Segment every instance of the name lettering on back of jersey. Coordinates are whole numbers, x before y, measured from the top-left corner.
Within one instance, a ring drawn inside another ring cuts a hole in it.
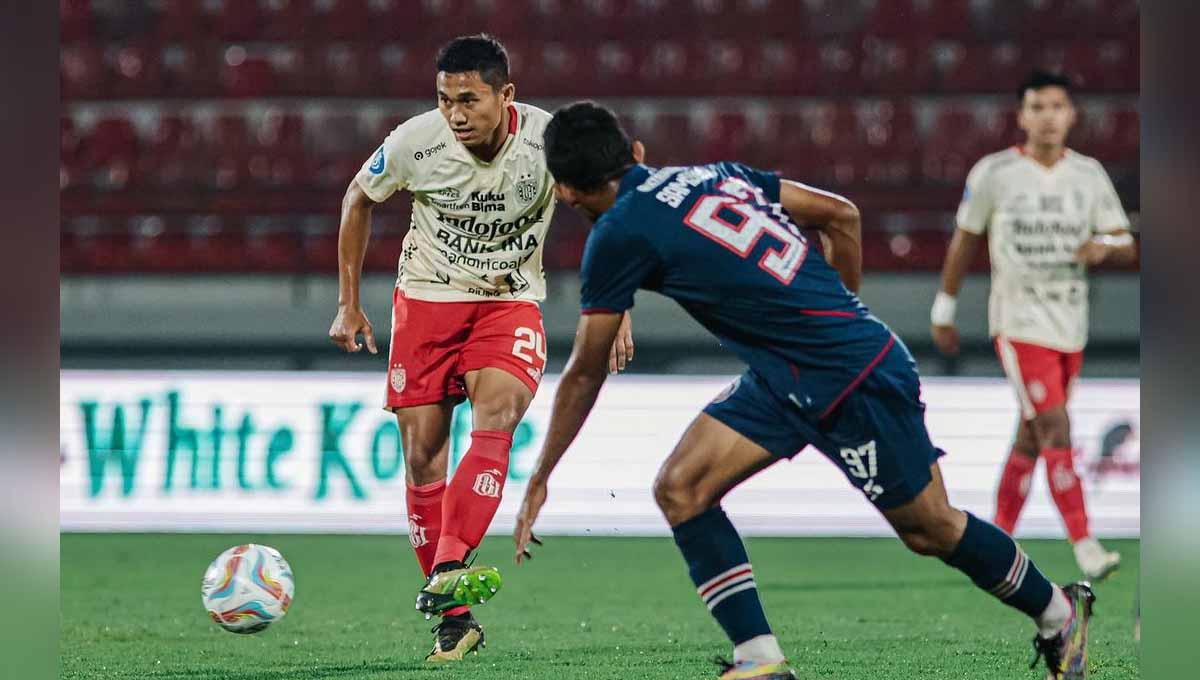
[[[679,208],[690,193],[691,189],[717,176],[717,172],[710,168],[698,166],[679,172],[677,176],[662,188],[655,196],[657,200],[668,205],[673,208]]]

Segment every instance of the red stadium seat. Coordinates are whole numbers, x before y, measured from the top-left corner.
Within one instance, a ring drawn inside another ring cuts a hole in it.
[[[188,246],[186,262],[180,263],[180,267],[188,270],[204,272],[235,272],[246,271],[252,267],[248,241],[245,229],[235,224],[231,224],[215,216],[209,216],[187,229]]]
[[[261,36],[265,25],[264,19],[258,2],[242,0],[223,0],[215,18],[215,26],[217,35],[224,41],[244,41],[253,40]]]
[[[846,41],[830,40],[820,45],[817,55],[821,71],[815,90],[820,94],[841,95],[850,92],[857,92],[861,86],[859,66],[861,59],[861,51],[858,45]]]
[[[739,112],[726,112],[711,117],[703,126],[703,141],[698,160],[704,162],[727,161],[741,161],[745,156],[745,150],[752,140],[748,123],[744,115]]]
[[[314,20],[311,0],[270,0],[261,5],[262,29],[260,33],[262,38],[275,41],[289,41],[300,40],[319,34],[323,34],[324,22],[318,23]]]
[[[84,152],[85,156],[85,163],[88,168],[95,168],[115,162],[131,162],[137,157],[137,138],[135,129],[128,119],[117,117],[109,117],[100,120],[95,126],[88,137]]]
[[[813,35],[820,37],[845,36],[856,35],[865,25],[866,14],[862,11],[862,4],[843,0],[814,0],[806,2],[811,18],[808,24]]]
[[[245,49],[240,46],[232,46],[226,49],[221,77],[224,93],[229,96],[241,98],[255,98],[267,96],[274,93],[275,78],[271,64],[264,56],[248,56]]]
[[[949,104],[939,112],[931,129],[930,138],[926,140],[923,151],[922,170],[925,177],[935,182],[956,185],[961,184],[970,168],[982,153],[981,134],[976,118],[970,110]]]
[[[652,124],[645,130],[646,138],[642,141],[646,144],[647,163],[658,166],[694,163],[696,138],[693,133],[690,118],[685,114],[657,113]]]
[[[312,231],[304,235],[303,244],[305,265],[309,271],[336,271],[338,267],[338,248],[337,244],[338,236],[336,224],[325,228]]]
[[[170,45],[162,51],[162,59],[165,89],[164,94],[174,96],[196,97],[214,95],[219,91],[218,65],[220,58],[217,48],[212,45],[205,44],[193,46]]]
[[[104,65],[101,51],[93,45],[77,45],[63,48],[60,53],[60,77],[62,98],[67,100],[76,99],[93,99],[108,95],[110,75]]]
[[[360,40],[371,32],[372,16],[369,9],[367,0],[335,0],[326,15],[318,13],[314,18],[322,28],[322,35],[341,40]]]
[[[324,47],[322,51],[322,64],[321,73],[323,81],[316,89],[325,93],[338,96],[373,96],[377,94],[379,73],[378,52],[371,48],[365,48],[352,44],[338,43]]]
[[[1136,39],[1139,32],[1140,22],[1140,9],[1138,0],[1099,0],[1099,6],[1095,11],[1095,31],[1099,36],[1123,39]]]
[[[630,92],[629,87],[635,80],[637,65],[634,53],[626,43],[615,41],[607,41],[596,47],[591,60],[594,65],[595,80],[589,84],[595,91],[596,96],[604,96]]]
[[[113,73],[112,94],[119,97],[146,97],[159,95],[163,87],[163,75],[158,51],[141,46],[126,46],[113,49],[109,56]]]
[[[690,56],[687,47],[678,41],[664,40],[647,45],[639,60],[640,66],[638,77],[642,92],[657,92],[662,96],[682,94],[688,90],[687,84]]]
[[[753,94],[753,83],[750,77],[751,61],[745,45],[732,41],[715,39],[702,41],[693,45],[692,50],[696,57],[691,66],[693,70],[691,79],[701,91],[715,83],[721,83],[724,95]]]
[[[434,68],[435,60],[432,48],[412,45],[388,44],[380,52],[382,94],[395,97],[431,99],[434,93]]]
[[[1097,75],[1094,85],[1106,91],[1135,92],[1139,90],[1140,79],[1139,46],[1136,40],[1123,41],[1117,40],[1110,40],[1099,44],[1096,51]]]
[[[86,42],[92,35],[92,18],[90,6],[90,0],[59,0],[60,13],[59,28],[59,39],[63,45],[79,42]]]
[[[197,39],[208,34],[209,30],[209,18],[202,10],[203,0],[164,0],[163,5],[163,11],[158,23],[158,39],[163,42],[184,42]]]
[[[928,57],[929,49],[928,44],[915,40],[882,40],[869,36],[863,43],[863,50],[860,72],[863,93],[872,94],[901,94],[928,89],[932,72],[932,63]]]
[[[401,231],[379,229],[373,230],[364,259],[364,268],[369,271],[378,272],[395,272],[401,255],[405,233]]]

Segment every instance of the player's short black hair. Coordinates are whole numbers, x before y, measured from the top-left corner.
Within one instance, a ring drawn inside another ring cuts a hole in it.
[[[461,73],[476,71],[480,74],[480,78],[495,90],[499,90],[509,83],[509,59],[505,48],[500,42],[490,35],[483,33],[474,35],[458,37],[441,48],[435,61],[438,72]]]
[[[543,133],[547,166],[557,182],[584,191],[593,191],[608,181],[622,175],[635,164],[631,142],[612,111],[591,101],[581,101],[564,106],[556,111]]]
[[[1046,87],[1061,87],[1070,95],[1073,89],[1073,85],[1069,77],[1065,75],[1044,70],[1036,69],[1022,82],[1017,92],[1018,101],[1023,101],[1026,90],[1039,90]]]

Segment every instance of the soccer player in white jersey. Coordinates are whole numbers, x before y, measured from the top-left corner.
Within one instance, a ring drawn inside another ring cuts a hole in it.
[[[960,340],[955,323],[955,298],[986,230],[988,236],[992,275],[989,309],[990,332],[1003,369],[1019,400],[1020,414],[1016,436],[999,483],[995,524],[1012,534],[1029,491],[1030,481],[1039,456],[1045,460],[1050,492],[1062,516],[1079,567],[1089,579],[1102,579],[1119,566],[1120,555],[1105,550],[1091,534],[1079,475],[1075,472],[1067,404],[1072,382],[1079,372],[1087,336],[1088,300],[1087,267],[1104,263],[1129,263],[1137,256],[1128,221],[1107,173],[1098,161],[1065,148],[1066,137],[1077,119],[1067,78],[1040,71],[1032,73],[1019,90],[1018,124],[1026,134],[1026,143],[985,156],[970,170],[931,315],[933,341],[944,354],[957,354]]]
[[[385,408],[397,414],[407,474],[407,501],[411,543],[427,581],[416,597],[418,610],[441,615],[429,661],[456,661],[483,645],[483,631],[468,607],[488,600],[500,586],[499,572],[493,567],[466,567],[467,556],[479,545],[499,505],[507,473],[512,436],[537,390],[547,360],[540,302],[546,292],[541,252],[555,204],[554,183],[545,163],[542,135],[551,115],[538,108],[515,102],[505,48],[488,35],[463,36],[447,44],[437,56],[437,109],[409,119],[392,131],[351,182],[343,200],[339,236],[339,301],[329,338],[345,351],[376,350],[373,330],[359,300],[359,283],[373,206],[402,189],[413,195],[412,223],[404,242],[394,296]],[[447,484],[449,431],[454,406],[466,397],[472,403],[472,442],[453,478]],[[633,354],[628,318],[612,352],[611,370],[622,369]]]

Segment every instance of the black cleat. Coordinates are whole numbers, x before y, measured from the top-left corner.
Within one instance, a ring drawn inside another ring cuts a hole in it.
[[[1030,668],[1035,668],[1039,660],[1044,658],[1048,669],[1046,680],[1085,680],[1087,676],[1087,652],[1088,628],[1095,600],[1095,596],[1087,582],[1078,582],[1062,587],[1063,591],[1071,603],[1072,615],[1066,626],[1052,638],[1043,638],[1039,635],[1034,638],[1033,643],[1036,653]]]
[[[435,636],[433,649],[426,657],[427,662],[434,663],[462,661],[468,653],[478,654],[478,648],[486,646],[483,629],[470,612],[461,615],[444,617],[431,631]]]

